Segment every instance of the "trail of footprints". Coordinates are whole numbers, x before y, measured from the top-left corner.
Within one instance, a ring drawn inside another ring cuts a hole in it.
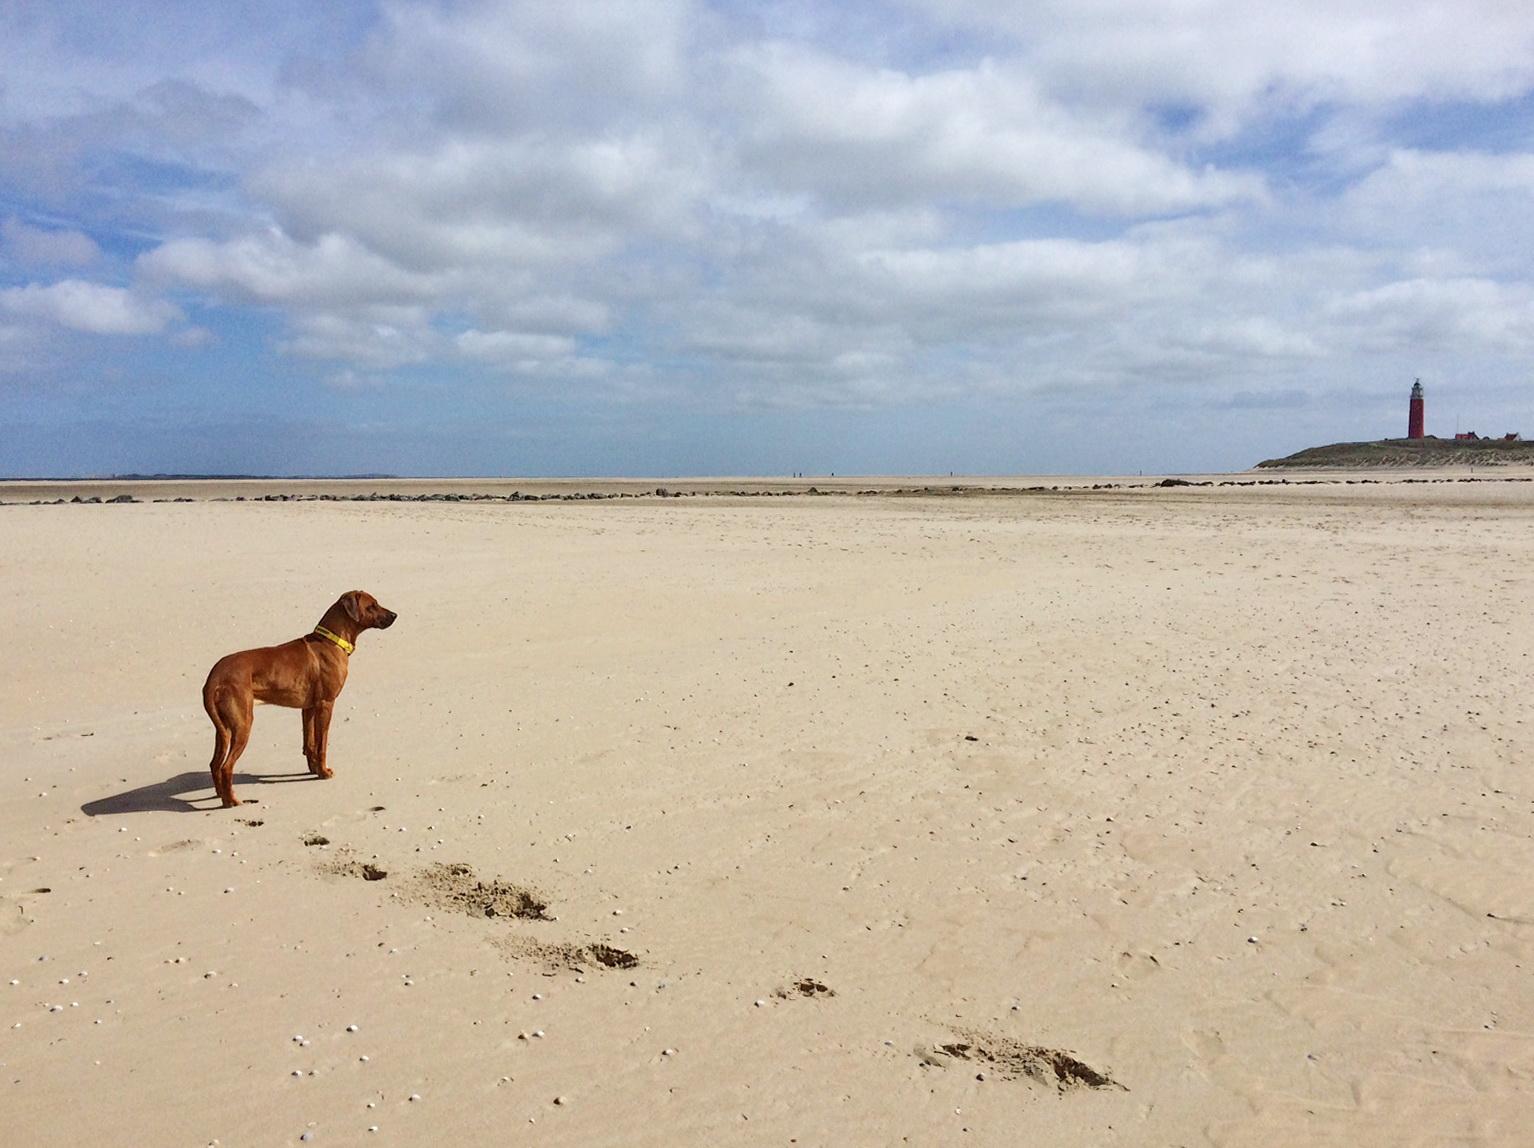
[[[317,867],[327,874],[371,881],[388,880],[403,899],[477,918],[552,921],[547,901],[537,892],[497,878],[487,881],[478,877],[471,866],[463,863],[433,863],[400,875],[351,855],[344,845]],[[1000,1080],[1028,1080],[1063,1093],[1083,1088],[1128,1090],[1111,1076],[1083,1062],[1067,1051],[1031,1045],[1003,1035],[955,1029],[955,1040],[914,1049],[924,1067],[946,1068],[961,1060],[979,1066],[982,1080],[989,1074]],[[510,957],[580,970],[588,968],[629,969],[640,964],[636,955],[604,942],[549,942],[517,933],[496,938],[493,943]],[[836,997],[836,991],[815,978],[799,977],[772,993],[777,1000],[822,1000]],[[313,832],[302,839],[305,846],[330,846],[329,838]]]
[[[497,878],[487,881],[478,877],[471,866],[463,863],[433,863],[399,876],[377,864],[354,857],[344,845],[317,867],[327,874],[371,881],[391,880],[391,886],[403,899],[476,918],[551,921],[546,900],[537,892]],[[637,956],[600,940],[588,943],[551,943],[524,936],[500,937],[494,943],[510,956],[578,969],[589,967],[624,969],[638,966]],[[304,836],[305,846],[330,846],[329,839],[318,833]]]

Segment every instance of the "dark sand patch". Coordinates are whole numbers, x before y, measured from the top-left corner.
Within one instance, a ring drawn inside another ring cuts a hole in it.
[[[975,1031],[954,1030],[960,1040],[938,1044],[927,1050],[917,1049],[924,1063],[946,1068],[955,1061],[969,1061],[982,1065],[998,1078],[1008,1080],[1029,1079],[1063,1092],[1084,1088],[1128,1090],[1106,1073],[1086,1064],[1067,1051],[1026,1044],[1009,1037]]]
[[[518,960],[545,964],[548,968],[581,971],[591,968],[606,969],[630,969],[639,966],[639,960],[635,955],[602,942],[594,942],[585,944],[548,942],[524,936],[508,936],[496,940],[495,944],[508,956]]]
[[[797,978],[791,984],[778,988],[773,994],[783,1000],[802,998],[811,999],[835,997],[837,992],[814,978]]]
[[[470,865],[462,863],[435,863],[420,871],[409,883],[409,895],[428,904],[476,917],[506,917],[529,920],[549,920],[547,901],[531,890],[497,878],[487,881],[479,879]]]

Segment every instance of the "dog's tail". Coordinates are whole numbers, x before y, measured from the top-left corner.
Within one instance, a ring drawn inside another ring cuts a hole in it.
[[[211,678],[205,683],[202,694],[203,705],[215,729],[215,746],[210,766],[216,782],[219,775],[219,768],[227,756],[231,742],[231,732],[228,724],[220,712],[219,702],[220,686]]]

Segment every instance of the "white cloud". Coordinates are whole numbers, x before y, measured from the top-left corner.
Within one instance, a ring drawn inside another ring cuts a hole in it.
[[[1489,154],[1475,151],[1431,152],[1415,149],[1395,149],[1385,164],[1359,183],[1348,195],[1349,204],[1362,213],[1399,209],[1405,200],[1414,209],[1480,194],[1511,194],[1523,205],[1534,203],[1534,154]]]
[[[319,236],[313,243],[300,243],[275,228],[225,243],[202,239],[174,239],[140,258],[139,269],[151,279],[172,281],[207,289],[227,291],[244,300],[300,306],[374,302],[398,303],[431,300],[440,290],[440,283],[425,275],[412,274],[374,253],[352,236],[332,232]]]
[[[343,361],[375,372],[428,362],[443,350],[443,341],[430,326],[425,312],[420,308],[404,306],[377,306],[348,313],[342,312],[304,310],[295,317],[293,334],[279,345],[288,354],[310,359]]]
[[[1329,309],[1331,318],[1370,346],[1381,349],[1414,348],[1429,350],[1446,348],[1469,353],[1495,351],[1523,354],[1534,348],[1534,287],[1524,283],[1505,284],[1483,279],[1463,278],[1444,280],[1419,279],[1395,282],[1338,298]]]
[[[469,330],[458,335],[453,342],[464,359],[485,364],[506,375],[521,376],[560,383],[589,384],[599,382],[611,388],[621,389],[637,380],[633,374],[626,375],[613,362],[580,353],[578,341],[570,337],[510,331],[491,331]]]
[[[858,206],[950,196],[1012,207],[1056,200],[1086,211],[1129,215],[1183,211],[1262,197],[1262,180],[1251,174],[1192,170],[1135,142],[1133,116],[1076,111],[1043,96],[1027,72],[986,60],[971,68],[919,75],[874,68],[785,45],[769,45],[739,54],[738,63],[751,78],[738,83],[735,98],[748,125],[742,155],[753,177],[765,184],[815,190],[837,202]]]
[[[362,152],[321,167],[267,169],[254,180],[254,189],[275,204],[291,230],[298,235],[346,234],[405,267],[426,272],[464,265],[555,266],[612,253],[628,234],[672,230],[671,220],[688,211],[688,194],[697,186],[697,176],[665,151],[661,141],[642,133],[618,138],[549,141],[520,135],[490,140],[449,138],[419,149]]]
[[[684,343],[688,350],[714,356],[735,368],[745,364],[820,374],[823,368],[832,379],[842,375],[847,365],[862,361],[888,367],[900,361],[899,351],[910,351],[910,340],[893,325],[838,314],[834,300],[821,299],[817,307],[809,300],[796,312],[772,303],[743,300],[713,304],[695,313]]]
[[[101,260],[101,252],[97,244],[88,236],[77,230],[66,228],[53,229],[33,227],[12,216],[0,223],[0,236],[8,253],[21,264],[32,266],[86,266]]]
[[[472,330],[460,334],[455,341],[460,350],[469,358],[495,363],[531,364],[570,357],[575,351],[575,340],[563,337],[503,331],[487,332]]]
[[[570,4],[522,3],[396,3],[384,5],[385,25],[373,38],[361,62],[362,75],[392,93],[412,93],[406,104],[427,110],[440,128],[455,132],[500,134],[528,131],[581,134],[647,118],[677,95],[689,78],[690,25],[701,14],[698,5],[682,0],[587,0]]]
[[[1025,4],[998,4],[983,0],[903,0],[906,7],[943,22],[953,21],[1010,38],[1012,51],[1036,73],[1045,89],[1065,99],[1120,105],[1147,102],[1198,105],[1207,136],[1229,136],[1252,117],[1279,109],[1352,104],[1382,105],[1420,99],[1502,100],[1520,95],[1534,82],[1534,22],[1525,6],[1500,0],[1292,0],[1258,5],[1241,0],[1039,0]]]
[[[905,294],[918,298],[923,306],[962,309],[1001,307],[1011,309],[1015,317],[1039,321],[1101,313],[1104,308],[1121,309],[1143,303],[1150,294],[1164,295],[1168,285],[1167,276],[1159,272],[1157,252],[1142,245],[1119,241],[1094,243],[1071,240],[1030,240],[963,248],[870,251],[862,257],[863,263]]]
[[[99,112],[104,106],[135,100],[140,94],[169,79],[227,93],[254,103],[268,103],[283,81],[283,65],[307,54],[316,60],[355,45],[359,31],[370,21],[371,0],[330,0],[319,6],[308,0],[255,0],[240,4],[210,4],[200,0],[23,0],[0,5],[0,75],[4,75],[6,110],[23,118],[40,120]]]
[[[1225,363],[1242,360],[1272,363],[1288,359],[1318,359],[1328,350],[1316,333],[1293,330],[1267,315],[1245,315],[1221,322],[1211,319],[1202,321],[1189,338],[1183,338],[1184,345],[1206,351],[1218,356]]]
[[[1494,154],[1472,151],[1440,152],[1393,148],[1383,163],[1339,198],[1339,229],[1350,237],[1384,243],[1408,256],[1425,272],[1436,266],[1448,272],[1458,264],[1459,272],[1524,276],[1534,256],[1534,237],[1526,222],[1534,217],[1534,153]]]
[[[141,297],[130,290],[72,279],[67,279],[47,286],[37,284],[0,289],[0,309],[15,315],[39,318],[71,330],[100,335],[155,335],[183,317],[179,309],[165,301]]]

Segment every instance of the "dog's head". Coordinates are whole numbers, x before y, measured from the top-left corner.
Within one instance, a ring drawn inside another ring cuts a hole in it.
[[[358,625],[359,629],[377,628],[382,629],[388,628],[396,620],[397,614],[383,607],[370,593],[359,591],[351,591],[341,597],[340,604],[349,618]]]

